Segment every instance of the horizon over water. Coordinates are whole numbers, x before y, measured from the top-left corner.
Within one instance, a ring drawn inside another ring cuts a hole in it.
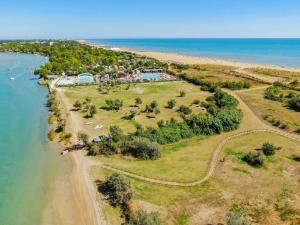
[[[14,53],[0,53],[0,157],[0,225],[41,225],[43,210],[47,205],[52,193],[50,186],[58,171],[60,163],[58,151],[56,151],[57,146],[47,140],[47,132],[49,128],[47,121],[48,111],[46,106],[47,98],[47,88],[38,85],[36,79],[34,79],[33,70],[46,62],[45,57]],[[9,80],[11,76],[15,77],[14,81]]]
[[[181,54],[195,56],[199,56],[213,58],[233,60],[243,62],[274,65],[285,67],[289,67],[300,68],[300,38],[142,38],[122,39],[116,38],[114,39],[85,39],[90,43],[103,45],[111,47],[116,47],[133,49],[143,51],[155,51]]]

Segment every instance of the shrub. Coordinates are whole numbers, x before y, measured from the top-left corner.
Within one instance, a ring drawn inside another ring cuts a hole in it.
[[[111,140],[110,139],[100,142],[98,146],[99,146],[99,153],[105,155],[113,155],[118,153],[119,152],[119,148],[117,144]]]
[[[263,144],[261,150],[263,151],[264,155],[269,156],[274,155],[276,150],[276,147],[272,144],[267,142]]]
[[[194,133],[198,135],[210,135],[222,133],[221,132],[223,128],[222,126],[222,122],[217,118],[209,114],[205,114],[207,115],[193,115],[185,119],[185,120],[187,124],[193,132]]]
[[[186,92],[184,91],[180,91],[179,97],[180,96],[181,97],[185,97],[186,96]]]
[[[121,206],[128,203],[131,199],[133,194],[132,192],[132,188],[130,183],[122,174],[118,173],[112,173],[114,174],[110,175],[104,185],[105,192],[108,196],[109,200],[113,206]]]
[[[288,102],[288,106],[292,109],[296,111],[300,111],[300,97],[298,96],[299,97],[294,97],[289,100]]]
[[[255,167],[259,167],[263,166],[264,162],[264,158],[262,154],[260,152],[256,153],[253,153],[251,152],[247,154],[241,159],[246,162],[250,165]]]
[[[78,141],[83,141],[81,142],[85,145],[87,145],[89,140],[89,135],[83,132],[78,132],[77,137]]]
[[[171,101],[170,99],[167,103],[167,108],[171,109],[175,107],[176,103],[176,102],[173,98]]]
[[[105,101],[107,105],[106,109],[107,108],[109,110],[116,110],[116,111],[120,110],[123,106],[123,101],[118,99],[114,100],[107,100]]]
[[[227,224],[230,225],[250,225],[251,223],[248,218],[241,216],[243,215],[239,212],[230,212],[228,215],[227,220]]]
[[[200,100],[196,99],[194,101],[193,99],[192,105],[199,105],[200,104]]]
[[[234,97],[219,89],[217,89],[213,97],[214,100],[216,105],[220,108],[229,107],[236,107],[238,104],[238,100],[234,98]]]
[[[137,107],[143,103],[142,99],[139,97],[138,96],[135,100],[135,106],[137,106]]]
[[[238,128],[240,123],[242,119],[243,114],[241,110],[230,108],[232,109],[227,109],[217,112],[216,111],[216,116],[221,122],[223,131],[230,131],[234,130]]]
[[[136,214],[130,218],[130,220],[124,225],[161,225],[163,224],[160,218],[160,216],[158,212],[153,212],[147,213],[146,211],[142,210],[138,210]]]
[[[77,109],[77,111],[81,109],[82,105],[80,101],[76,100],[73,106],[75,109],[76,111]]]
[[[272,86],[268,88],[267,88],[264,93],[265,94],[265,98],[273,101],[281,101],[282,99],[282,97],[280,97],[280,89],[278,87]]]
[[[300,162],[300,156],[293,156],[292,159],[298,162]]]
[[[250,83],[248,82],[244,82],[240,81],[240,82],[231,81],[227,81],[223,83],[222,86],[224,88],[225,88],[233,90],[239,90],[245,88],[250,88]]]
[[[118,126],[110,126],[110,129],[109,127],[111,137],[114,142],[118,142],[124,137],[123,130]]]
[[[149,159],[154,160],[159,158],[161,154],[160,153],[160,146],[155,142],[151,142],[150,140],[143,138],[134,138],[134,139],[124,144],[124,145],[122,148],[122,153],[126,154],[130,154],[137,158],[147,160]]]
[[[191,109],[187,106],[181,105],[178,110],[178,112],[179,112],[185,115],[188,115],[192,113],[192,109]]]
[[[89,113],[90,117],[92,117],[97,113],[97,109],[95,105],[91,105],[89,108]]]

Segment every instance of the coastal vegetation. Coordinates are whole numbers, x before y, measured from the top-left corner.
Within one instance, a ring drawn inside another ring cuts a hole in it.
[[[94,75],[97,74],[115,73],[122,69],[122,72],[131,73],[138,68],[163,68],[167,69],[168,65],[152,58],[144,57],[128,52],[115,51],[91,46],[79,43],[76,41],[59,41],[55,40],[51,41],[35,41],[0,41],[0,52],[19,52],[33,54],[40,54],[48,57],[49,61],[33,72],[47,79],[47,76],[52,74],[59,75],[65,74],[68,75],[76,75],[88,72]]]
[[[237,90],[250,88],[252,86],[257,86],[261,84],[254,80],[245,78],[240,76],[234,71],[235,69],[234,67],[217,65],[195,65],[177,64],[173,63],[168,67],[171,72],[176,74],[183,79],[194,84],[201,86],[202,90],[209,91],[214,91],[218,87],[225,88],[233,90]]]

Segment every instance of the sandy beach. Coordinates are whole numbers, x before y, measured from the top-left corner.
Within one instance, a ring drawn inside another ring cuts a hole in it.
[[[89,169],[94,164],[93,160],[86,157],[84,152],[80,151],[72,152],[61,157],[64,162],[64,166],[61,170],[61,176],[53,183],[53,197],[48,208],[45,211],[43,217],[43,225],[49,225],[105,225],[106,222],[102,213],[101,207],[96,200],[96,193],[97,195],[96,185],[89,175]],[[63,116],[66,120],[66,130],[72,133],[72,138],[71,142],[72,144],[76,143],[76,137],[80,128],[76,118],[73,117],[73,113],[68,111],[72,106],[63,96],[60,89],[57,89],[58,96]]]
[[[222,59],[212,58],[201,56],[192,56],[181,54],[165,52],[147,51],[141,51],[133,49],[125,48],[118,48],[108,47],[104,45],[93,44],[88,42],[84,40],[77,40],[79,43],[86,44],[91,46],[122,51],[126,51],[145,56],[155,58],[159,60],[164,61],[170,63],[195,64],[214,64],[218,65],[231,66],[242,69],[249,68],[265,68],[272,69],[285,70],[297,72],[300,72],[300,68],[294,68],[282,66],[264,64],[250,63],[232,60],[226,59]]]

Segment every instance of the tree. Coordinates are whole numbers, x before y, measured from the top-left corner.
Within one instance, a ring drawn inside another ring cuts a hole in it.
[[[220,89],[217,89],[213,97],[213,99],[218,107],[220,108],[229,107],[236,107],[238,104],[238,100],[232,96],[228,94]]]
[[[128,223],[125,224],[128,225],[161,225],[163,224],[160,218],[160,216],[158,212],[153,212],[147,213],[146,211],[139,209],[135,215],[131,217]]]
[[[105,189],[105,190],[112,205],[117,206],[121,206],[128,203],[131,199],[133,194],[131,185],[130,183],[122,174],[114,172],[108,178],[104,185]]]
[[[78,132],[77,136],[79,143],[80,141],[85,145],[87,145],[89,141],[89,135],[83,132]]]
[[[118,142],[121,141],[124,136],[123,131],[120,127],[115,125],[116,126],[110,126],[110,134],[112,138],[112,139],[114,142]]]
[[[175,107],[176,103],[177,102],[173,99],[172,99],[168,101],[167,104],[167,108],[171,109]]]
[[[90,118],[91,117],[92,117],[97,113],[97,109],[95,105],[91,105],[89,109]]]
[[[73,105],[76,110],[77,111],[81,109],[82,107],[82,105],[80,101],[78,100],[76,100],[74,104],[75,105]]]
[[[184,115],[188,115],[192,113],[192,109],[191,109],[187,106],[181,105],[178,110],[178,111]]]
[[[149,140],[145,138],[134,138],[134,139],[126,143],[125,144],[122,149],[122,153],[125,154],[130,154],[137,158],[146,160],[150,159],[153,160],[157,159],[161,156],[160,151],[160,147],[156,142],[152,142]]]
[[[264,155],[269,156],[274,155],[276,150],[276,147],[272,144],[267,142],[263,144],[261,150],[263,151]]]
[[[138,96],[135,100],[135,106],[137,107],[143,103],[142,99],[139,97]]]

